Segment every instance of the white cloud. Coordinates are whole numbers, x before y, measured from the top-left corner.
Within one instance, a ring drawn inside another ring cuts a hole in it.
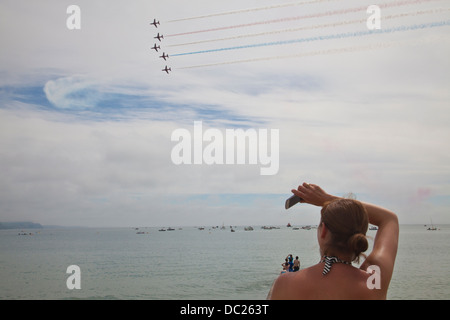
[[[70,76],[72,77],[61,78],[54,80],[49,80],[44,87],[44,91],[47,98],[55,107],[65,109],[82,109],[95,107],[96,103],[100,100],[98,88],[96,88],[96,83],[92,81],[91,82],[84,80],[81,78]]]
[[[257,219],[263,225],[266,220],[284,222],[285,217],[270,200],[264,207],[243,208],[238,205],[216,207],[201,199],[188,208],[177,202],[178,197],[186,197],[190,194],[223,194],[234,193],[289,194],[290,189],[303,181],[316,182],[332,192],[353,192],[395,207],[408,222],[421,222],[421,208],[428,209],[446,221],[445,202],[431,203],[434,196],[449,197],[447,139],[449,132],[448,27],[351,39],[342,39],[170,58],[165,62],[150,48],[158,31],[166,35],[162,45],[224,37],[291,28],[292,24],[303,25],[334,22],[336,17],[326,17],[315,20],[222,30],[217,33],[192,34],[183,38],[167,36],[174,33],[297,15],[341,6],[341,2],[221,16],[181,22],[167,22],[172,19],[270,5],[274,2],[232,1],[199,5],[175,1],[97,2],[81,1],[82,30],[67,31],[65,4],[42,1],[22,6],[20,2],[1,3],[0,35],[5,46],[0,57],[3,92],[29,86],[41,86],[52,107],[40,106],[30,98],[20,104],[14,95],[4,95],[0,112],[0,168],[5,174],[1,187],[2,219],[35,217],[45,223],[100,225],[108,219],[108,225],[143,223],[166,225],[168,220],[200,224],[202,219],[221,224],[223,215],[235,221]],[[240,126],[280,130],[280,171],[275,177],[259,176],[259,166],[174,166],[170,159],[172,131],[181,127],[190,130],[196,120],[203,120],[205,126],[221,129]],[[353,24],[341,29],[319,28],[263,38],[254,37],[224,42],[170,48],[168,54],[212,48],[358,30],[359,26]],[[445,13],[385,21],[383,28],[445,19]],[[307,53],[304,57],[265,60],[190,69],[180,67]],[[429,197],[420,199],[413,211],[407,201],[425,189],[431,190]],[[386,9],[385,14],[415,11],[428,6],[417,7]],[[147,25],[154,17],[162,21],[159,29]],[[165,63],[175,71],[169,76],[160,71]],[[351,1],[347,6],[364,6],[358,1]],[[328,51],[348,47],[347,52]],[[355,13],[347,19],[359,18]]]

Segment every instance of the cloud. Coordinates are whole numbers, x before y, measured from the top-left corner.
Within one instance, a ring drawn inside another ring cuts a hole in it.
[[[48,100],[57,108],[68,109],[80,109],[93,108],[102,98],[100,93],[94,82],[87,81],[79,77],[67,77],[54,80],[51,80],[46,83],[44,87],[44,91]]]
[[[48,223],[121,226],[131,224],[168,225],[170,221],[193,224],[239,221],[286,224],[282,201],[292,188],[304,181],[317,183],[331,192],[342,194],[353,192],[366,199],[394,208],[408,222],[422,222],[421,212],[426,209],[445,220],[450,192],[448,181],[449,92],[448,57],[450,47],[446,27],[350,39],[333,39],[304,43],[170,58],[165,63],[151,48],[157,31],[166,35],[189,31],[317,12],[325,9],[320,5],[255,12],[177,22],[168,20],[247,8],[251,4],[239,1],[187,6],[177,1],[161,2],[135,1],[131,4],[81,1],[82,30],[70,31],[65,27],[66,5],[54,2],[23,5],[19,2],[1,3],[3,49],[0,72],[0,168],[4,174],[0,187],[1,219],[36,218],[37,222]],[[259,128],[280,129],[280,170],[276,176],[260,177],[258,165],[174,165],[169,157],[175,142],[170,141],[171,133],[178,128],[192,129],[194,121],[202,121],[206,129]],[[270,39],[239,37],[236,42],[199,44],[185,50],[195,51],[273,41],[305,38],[361,30],[365,25],[351,24],[330,29],[318,26],[336,21],[328,17],[305,23],[317,26],[308,30],[272,35]],[[216,37],[231,37],[268,31],[268,25],[186,36],[182,39],[167,36],[161,44],[170,55],[168,44],[201,41]],[[381,26],[388,28],[430,22],[445,18],[445,13],[386,20]],[[314,222],[313,210],[303,206],[297,221]],[[386,9],[382,16],[428,8],[425,4],[419,8]],[[162,21],[158,30],[148,24],[154,17]],[[276,25],[277,30],[293,28],[292,24],[285,22]],[[171,75],[160,72],[166,63],[173,68]],[[366,13],[355,13],[347,19],[365,19]],[[203,64],[220,64],[212,67],[180,69]],[[411,206],[411,198],[421,199],[416,207]],[[328,11],[343,5],[334,2]],[[249,62],[219,65],[238,60]],[[363,6],[358,0],[347,5]]]

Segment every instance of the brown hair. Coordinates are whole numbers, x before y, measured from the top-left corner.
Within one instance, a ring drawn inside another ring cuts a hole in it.
[[[368,228],[368,215],[362,203],[356,200],[350,199],[339,199],[326,203],[321,210],[321,223],[324,223],[331,233],[331,242],[326,246],[325,251],[332,248],[341,252],[352,254],[352,261],[359,262],[359,258],[368,248],[368,242],[366,237],[366,233]]]

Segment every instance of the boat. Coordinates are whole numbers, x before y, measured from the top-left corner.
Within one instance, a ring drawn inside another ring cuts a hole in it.
[[[430,219],[431,223],[431,227],[428,227],[427,230],[432,231],[436,231],[437,229],[433,224],[431,217]]]
[[[371,226],[370,225],[369,230],[378,230],[378,227],[376,226]]]
[[[268,230],[276,229],[280,229],[280,227],[272,226],[262,226],[261,229]]]
[[[159,231],[167,231],[163,228],[161,229],[157,230]]]
[[[246,231],[253,231],[254,229],[250,226],[246,227],[243,229]]]
[[[292,227],[290,223],[289,224],[288,222],[287,227]]]
[[[169,231],[173,231],[176,230],[170,227],[166,230]]]

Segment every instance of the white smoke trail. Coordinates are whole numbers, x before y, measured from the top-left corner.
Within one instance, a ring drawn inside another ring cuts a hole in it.
[[[207,18],[220,16],[238,14],[243,13],[254,12],[258,11],[275,9],[282,8],[312,4],[324,2],[334,1],[336,0],[310,0],[312,1],[307,1],[291,3],[282,4],[262,7],[245,9],[218,13],[191,17],[171,20],[164,22],[168,23],[179,22],[191,20]]]
[[[239,35],[230,37],[197,41],[193,42],[184,43],[169,45],[166,47],[175,47],[207,43],[241,39],[245,38],[287,33],[309,30],[313,30],[333,27],[337,27],[346,25],[366,23],[367,19],[366,19],[352,20],[342,21],[331,23],[309,26],[279,30],[250,34]],[[420,10],[413,12],[396,14],[387,16],[383,16],[383,20],[387,20],[415,16],[419,15],[428,14],[441,13],[446,11],[450,11],[450,8],[437,8],[439,9],[424,10]]]
[[[299,54],[285,55],[266,57],[230,61],[208,64],[190,66],[178,68],[176,69],[193,69],[236,64],[265,61],[276,60],[280,60],[318,56],[321,55],[327,55],[347,53],[376,50],[411,45],[422,45],[427,43],[436,42],[442,43],[444,41],[450,41],[449,37],[435,36],[431,36],[426,38],[418,40],[417,39],[411,40],[383,42],[361,46],[354,46],[313,51]]]
[[[267,42],[263,43],[251,44],[230,47],[226,47],[181,53],[172,55],[172,57],[178,56],[193,55],[216,52],[253,48],[282,45],[311,42],[338,39],[362,37],[370,35],[375,35],[408,31],[411,31],[438,27],[449,26],[450,24],[450,20],[446,20],[444,21],[440,21],[429,23],[418,24],[406,26],[405,25],[391,28],[375,30],[366,30],[362,31],[341,33],[328,35],[316,36],[304,38],[280,41]]]
[[[186,31],[179,33],[166,35],[166,37],[173,37],[189,35],[193,34],[213,32],[225,30],[241,28],[262,25],[284,22],[325,17],[365,11],[368,7],[364,6],[351,8],[342,9],[297,16],[287,17],[253,22],[241,24],[224,26],[220,27],[191,31]],[[402,1],[396,1],[377,5],[382,9],[386,8],[410,5],[414,4],[418,4],[435,1],[441,1],[439,0],[406,0]]]

